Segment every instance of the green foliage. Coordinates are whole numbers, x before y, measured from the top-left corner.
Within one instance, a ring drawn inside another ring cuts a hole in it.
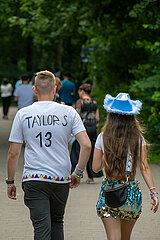
[[[159,149],[160,135],[160,76],[159,63],[160,59],[159,55],[160,51],[160,39],[159,35],[160,31],[160,15],[159,8],[160,10],[159,2],[155,0],[149,0],[147,1],[141,1],[141,3],[135,5],[129,15],[137,19],[142,22],[143,28],[147,30],[148,36],[147,38],[142,38],[136,42],[138,48],[143,48],[147,53],[147,57],[144,63],[139,64],[137,68],[133,68],[129,71],[133,74],[135,80],[132,82],[130,90],[138,97],[139,96],[143,103],[143,109],[142,114],[143,120],[146,125],[147,129],[147,136],[151,143],[154,143],[151,149],[152,156],[151,159],[155,162],[156,157],[153,155],[158,156]]]
[[[159,68],[156,67],[151,64],[147,64],[145,65],[140,65],[136,70],[132,70],[132,73],[135,73],[136,80],[133,83],[131,87],[131,91],[138,97],[139,96],[143,103],[143,110],[142,115],[144,119],[145,124],[149,127],[148,128],[147,134],[151,141],[158,143],[160,140],[160,82],[159,80],[160,72]]]
[[[149,159],[149,162],[152,163],[160,165],[160,154],[154,154],[156,155],[151,155]]]
[[[160,139],[160,83],[159,79],[160,73],[159,67],[160,57],[160,6],[158,0],[137,0],[133,1],[123,0],[118,1],[112,0],[91,1],[77,0],[73,1],[57,0],[0,0],[0,50],[1,54],[0,63],[0,79],[7,76],[12,82],[16,81],[21,73],[27,72],[31,75],[36,71],[40,69],[45,69],[52,70],[56,67],[60,68],[61,72],[70,71],[78,87],[83,82],[93,82],[93,89],[92,96],[97,100],[100,111],[100,130],[106,119],[106,113],[103,108],[103,101],[106,93],[116,96],[120,92],[129,92],[133,98],[140,99],[143,103],[143,108],[141,117],[147,129],[147,137],[154,145],[152,153],[159,154],[157,145]],[[82,46],[92,50],[88,58],[88,62],[82,63],[80,55]]]

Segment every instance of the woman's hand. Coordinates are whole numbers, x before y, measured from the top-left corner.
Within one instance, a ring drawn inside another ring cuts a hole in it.
[[[154,214],[158,209],[159,203],[159,199],[157,197],[153,197],[151,200],[151,208],[150,208],[152,212],[153,210]]]

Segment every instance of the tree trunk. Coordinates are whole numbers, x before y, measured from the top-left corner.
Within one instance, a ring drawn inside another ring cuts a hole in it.
[[[60,39],[57,45],[56,50],[56,63],[58,68],[60,69],[62,65],[62,53],[63,43],[63,39]]]
[[[26,40],[26,70],[28,71],[32,71],[32,48],[33,40],[31,36],[28,36]]]

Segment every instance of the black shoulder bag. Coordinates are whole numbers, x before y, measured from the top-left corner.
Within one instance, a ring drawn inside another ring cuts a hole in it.
[[[130,150],[131,149],[128,149],[126,165],[125,175],[127,180],[126,181],[125,183],[119,184],[114,184],[114,182],[111,186],[107,185],[104,187],[103,192],[105,197],[105,201],[107,206],[112,208],[116,208],[120,207],[126,202],[128,193],[128,180],[131,175],[132,167],[132,156]]]

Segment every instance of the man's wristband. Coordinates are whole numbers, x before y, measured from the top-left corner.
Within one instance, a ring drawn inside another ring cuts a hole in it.
[[[78,164],[77,164],[75,169],[73,173],[71,174],[78,179],[83,178],[83,175],[84,169],[80,169],[78,166]]]
[[[6,179],[6,183],[9,184],[14,184],[14,180],[10,180]]]

